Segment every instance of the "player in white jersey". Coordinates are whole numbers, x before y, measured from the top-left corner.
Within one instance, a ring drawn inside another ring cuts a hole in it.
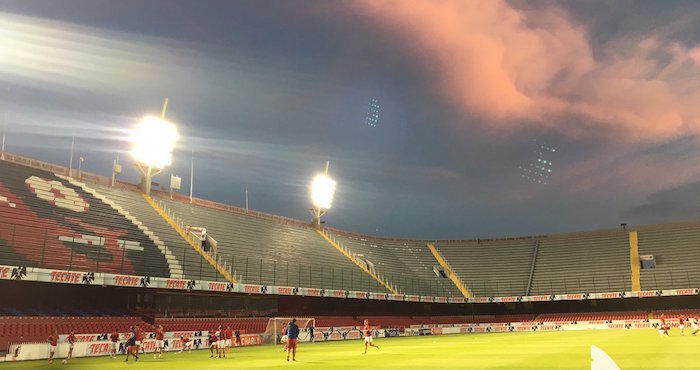
[[[683,315],[681,315],[679,319],[679,329],[682,337],[683,335],[684,337],[684,331],[686,320],[685,316]]]

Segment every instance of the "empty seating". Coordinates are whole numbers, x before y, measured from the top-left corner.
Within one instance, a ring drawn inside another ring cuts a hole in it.
[[[216,330],[220,325],[224,327],[230,326],[234,332],[237,328],[242,334],[251,333],[264,333],[270,318],[254,318],[160,318],[156,320],[156,325],[162,325],[166,331],[201,331]]]
[[[235,213],[182,203],[164,198],[157,198],[157,200],[190,226],[205,227],[208,235],[217,240],[219,257],[230,265],[243,282],[256,284],[309,287],[328,289],[342,289],[375,292],[388,292],[385,288],[336,250],[311,227],[283,224],[249,215]]]
[[[351,236],[334,232],[333,237],[361,260],[368,261],[374,266],[376,273],[384,277],[396,287],[398,291],[407,294],[451,297],[462,295],[454,285],[451,280],[437,277],[433,270],[433,266],[439,265],[427,247],[425,242],[420,241],[398,240],[360,236]]]
[[[592,292],[610,292],[631,291],[630,249],[628,233],[624,229],[606,231],[556,235],[539,239],[539,243],[530,295]]]
[[[597,312],[575,313],[557,313],[543,314],[539,316],[539,321],[544,322],[565,322],[598,321],[627,320],[625,321],[640,321],[648,319],[648,314],[643,311],[621,311],[619,312]]]
[[[4,264],[20,266],[223,281],[223,277],[198,254],[134,189],[85,184],[42,170],[0,160],[0,260]],[[632,291],[628,230],[617,229],[545,236],[486,240],[436,241],[435,246],[459,278],[476,297]],[[157,201],[189,226],[205,227],[218,244],[217,255],[233,274],[245,283],[378,292],[387,292],[386,288],[356,266],[319,236],[314,228],[293,220],[280,221],[273,216],[250,215],[211,207],[197,206],[156,196]],[[438,264],[426,246],[427,241],[373,237],[331,230],[330,236],[373,268],[377,275],[405,294],[459,297],[460,293],[450,280],[436,278],[432,268]],[[638,227],[639,255],[650,254],[656,256],[657,268],[641,271],[641,284],[643,291],[700,287],[700,271],[696,269],[693,256],[700,233],[700,222]]]
[[[170,268],[166,257],[158,247],[137,225],[106,203],[64,179],[46,171],[20,166],[0,160],[0,259],[5,264],[94,272],[103,272],[170,277]]]
[[[641,286],[643,290],[691,288],[700,286],[700,272],[696,256],[700,238],[700,224],[688,224],[668,225],[663,227],[655,226],[639,228],[638,233],[638,247],[640,255],[654,255],[656,260],[656,269],[641,269],[640,274]]]
[[[188,279],[193,279],[215,281],[225,281],[223,277],[166,222],[145,200],[139,192],[131,190],[121,189],[97,185],[91,185],[95,190],[120,206],[133,215],[173,252],[172,254],[182,268],[181,275]]]
[[[512,240],[508,239],[462,241],[436,242],[435,246],[454,272],[463,282],[475,297],[510,296],[525,295],[536,241],[535,239],[525,238]]]
[[[11,316],[7,317],[0,317],[0,349],[6,348],[8,342],[45,342],[50,334],[56,329],[59,335],[64,334],[69,334],[72,329],[77,334],[103,334],[116,330],[120,333],[126,333],[132,325],[139,324],[147,332],[152,332],[155,328],[144,321],[139,317],[111,317],[107,316],[93,317],[71,317],[37,316],[33,317],[23,316]]]
[[[675,310],[656,310],[653,312],[656,319],[658,319],[662,314],[668,319],[678,319],[682,316],[687,318],[691,318],[700,316],[700,309],[677,309]]]

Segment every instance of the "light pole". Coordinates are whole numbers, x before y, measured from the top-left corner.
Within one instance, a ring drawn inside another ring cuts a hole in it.
[[[111,186],[114,187],[117,173],[118,174],[121,173],[121,166],[119,163],[119,158],[118,154],[116,160],[113,161],[112,175],[111,182]]]
[[[329,177],[328,176],[329,162],[327,160],[324,173],[316,175],[312,183],[312,203],[313,205],[310,211],[313,217],[313,223],[316,227],[320,227],[320,218],[325,214],[327,210],[331,208],[333,198],[336,186],[336,182]]]
[[[153,116],[148,116],[144,117],[132,132],[131,140],[134,146],[132,150],[132,155],[136,160],[136,166],[142,176],[143,191],[150,196],[151,190],[152,177],[162,172],[163,168],[172,163],[172,154],[176,142],[179,138],[175,125],[164,120],[168,101],[166,97],[160,118]]]
[[[72,137],[70,154],[69,169],[68,173],[68,177],[72,177],[73,176],[72,171],[73,158],[74,150],[74,145],[75,141],[74,138],[74,134]]]
[[[2,136],[2,144],[0,152],[0,160],[4,160],[5,158],[5,147],[6,135],[5,130],[3,127]]]
[[[83,156],[79,157],[79,162],[78,175],[78,179],[81,180],[82,178],[82,164],[84,160]]]

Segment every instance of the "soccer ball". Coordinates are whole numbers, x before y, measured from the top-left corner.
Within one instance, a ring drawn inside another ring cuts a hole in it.
[[[65,360],[63,360],[60,362],[64,365],[67,364],[67,360],[63,359]]]
[[[280,342],[283,344],[286,344],[288,339],[289,338],[285,335],[284,334],[281,338]]]

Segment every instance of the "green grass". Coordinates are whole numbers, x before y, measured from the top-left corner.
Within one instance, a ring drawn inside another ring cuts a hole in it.
[[[291,367],[302,369],[456,369],[590,369],[590,345],[595,345],[604,350],[623,369],[696,369],[700,367],[700,337],[680,336],[676,330],[671,337],[661,338],[655,330],[600,331],[481,334],[471,334],[380,339],[374,340],[382,349],[370,348],[367,355],[362,355],[363,342],[359,340],[308,344],[302,342],[297,350],[297,363],[287,363],[281,346],[263,346],[234,349],[227,359],[210,359],[208,351],[196,351],[181,354],[165,353],[164,359],[156,360],[150,355],[143,356],[139,362],[123,363],[124,355],[117,359],[103,358],[91,358],[75,359],[65,366],[58,361],[50,366],[44,361],[0,364],[0,369],[83,369],[87,370],[130,369],[166,369],[171,370],[228,369],[287,369]]]

